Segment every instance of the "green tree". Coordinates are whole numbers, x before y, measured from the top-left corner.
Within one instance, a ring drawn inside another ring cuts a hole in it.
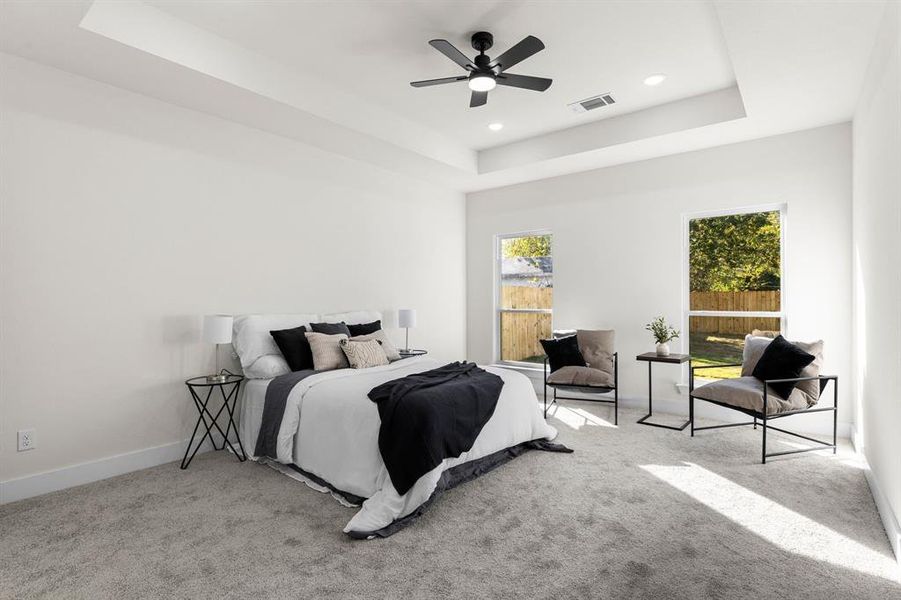
[[[690,284],[692,291],[736,291],[771,290],[780,288],[780,215],[778,211],[696,219],[691,221],[689,226]]]
[[[544,235],[542,236],[530,236],[504,239],[502,242],[502,250],[504,258],[523,257],[542,257],[551,255],[551,235]]]

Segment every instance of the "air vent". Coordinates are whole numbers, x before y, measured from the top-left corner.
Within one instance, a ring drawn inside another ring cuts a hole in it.
[[[606,93],[569,104],[569,105],[574,112],[581,113],[589,111],[606,106],[614,104],[616,102],[610,93]]]

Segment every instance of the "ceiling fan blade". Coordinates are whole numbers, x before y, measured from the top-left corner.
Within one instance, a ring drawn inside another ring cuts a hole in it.
[[[447,40],[439,39],[429,40],[430,45],[463,68],[469,70],[473,70],[476,68],[472,61],[461,52]]]
[[[461,81],[468,79],[468,76],[464,75],[463,76],[451,77],[410,82],[410,85],[414,87],[425,87]]]
[[[488,92],[481,92],[473,91],[471,96],[470,107],[476,107],[484,105],[487,103]]]
[[[530,35],[525,38],[492,61],[489,66],[493,68],[500,65],[501,71],[507,70],[522,61],[530,57],[545,48],[544,44],[536,37]]]
[[[542,92],[549,88],[552,83],[552,79],[503,73],[496,77],[497,84],[500,85],[519,88]]]

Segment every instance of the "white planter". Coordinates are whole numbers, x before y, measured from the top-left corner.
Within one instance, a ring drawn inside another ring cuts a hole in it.
[[[667,343],[656,343],[656,354],[659,356],[670,356],[670,349]]]

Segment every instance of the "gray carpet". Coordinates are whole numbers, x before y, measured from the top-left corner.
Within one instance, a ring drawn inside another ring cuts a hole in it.
[[[747,428],[698,433],[698,437],[634,424],[639,413],[621,411],[621,428],[606,427],[607,407],[571,402],[557,414],[561,441],[575,449],[574,455],[530,452],[484,477],[445,493],[420,521],[387,540],[352,542],[340,530],[354,512],[263,465],[243,463],[223,451],[199,456],[186,472],[175,463],[0,507],[0,598],[284,598],[288,597],[463,598],[901,598],[896,567],[862,472],[847,450],[837,455],[815,453],[758,464],[759,433]]]

